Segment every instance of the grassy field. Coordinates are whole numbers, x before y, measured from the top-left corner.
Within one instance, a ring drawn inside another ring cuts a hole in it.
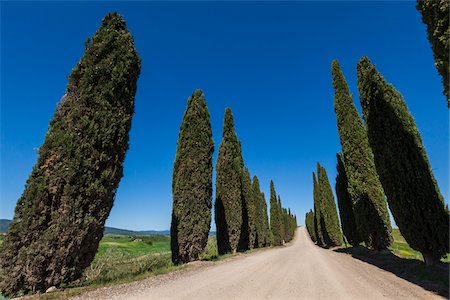
[[[140,275],[162,273],[175,267],[171,263],[170,242],[170,237],[161,235],[126,236],[124,235],[107,235],[101,240],[97,254],[90,267],[87,268],[82,278],[72,285],[81,286],[127,280]]]
[[[391,251],[398,256],[404,258],[422,260],[423,262],[423,258],[421,254],[421,253],[411,248],[405,240],[398,229],[393,229],[393,235],[394,241],[390,248]],[[449,254],[448,255],[440,261],[447,262],[447,264],[450,260]]]

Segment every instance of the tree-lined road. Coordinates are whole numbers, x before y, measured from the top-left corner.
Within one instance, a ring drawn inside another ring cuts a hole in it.
[[[80,299],[191,299],[378,299],[442,299],[420,287],[398,277],[393,274],[353,258],[349,255],[323,249],[314,245],[310,239],[305,228],[301,227],[297,230],[295,238],[291,244],[285,247],[267,250],[262,250],[250,255],[245,255],[207,267],[192,268],[181,272],[180,277],[169,274],[154,277],[137,282],[98,289],[80,296]]]

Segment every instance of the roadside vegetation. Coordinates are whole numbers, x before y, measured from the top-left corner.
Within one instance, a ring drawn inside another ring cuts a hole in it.
[[[411,248],[401,234],[399,229],[395,227],[392,231],[392,235],[394,240],[392,244],[389,248],[394,254],[402,258],[410,259],[414,259],[423,261],[423,257],[421,253]],[[445,263],[449,263],[450,261],[450,256],[448,253],[447,255],[443,257],[440,261]]]

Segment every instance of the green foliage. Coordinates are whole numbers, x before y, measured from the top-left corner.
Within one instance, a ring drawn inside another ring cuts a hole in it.
[[[340,214],[343,233],[348,241],[351,245],[356,246],[361,243],[361,239],[358,231],[355,219],[353,208],[353,203],[351,199],[350,195],[348,191],[348,179],[347,174],[345,169],[344,160],[342,153],[337,153],[337,169],[336,184],[335,189],[338,202],[338,206]]]
[[[335,203],[334,198],[332,191],[325,168],[324,168],[318,164],[318,182],[319,192],[321,207],[321,226],[323,234],[325,244],[330,247],[337,246],[341,245],[343,239],[340,227]]]
[[[313,242],[317,242],[316,231],[314,227],[314,213],[311,209],[310,211],[306,213],[305,220],[305,224],[308,232]]]
[[[348,192],[353,204],[354,215],[358,231],[362,240],[367,245],[375,249],[386,249],[392,242],[390,221],[382,187],[376,171],[373,155],[369,143],[366,131],[351,96],[347,84],[337,61],[333,61],[332,66],[333,85],[335,90],[334,104],[336,115],[338,130],[344,156],[344,165],[348,180]]]
[[[271,179],[270,186],[270,226],[273,238],[272,242],[274,246],[278,246],[283,244],[282,229],[282,224],[280,217],[281,217],[281,213],[279,211],[279,206],[275,189],[273,181]]]
[[[235,132],[233,118],[231,110],[227,108],[225,114],[222,141],[219,148],[216,170],[216,191],[215,214],[215,219],[217,231],[217,238],[218,250],[220,254],[237,251],[241,239],[242,217],[242,203],[243,199],[241,178],[244,165],[242,156],[241,145]]]
[[[256,203],[258,200],[259,194],[254,194],[250,174],[247,168],[244,168],[243,172],[242,183],[243,205],[243,225],[241,231],[245,233],[245,236],[243,236],[241,248],[245,250],[250,249],[257,248],[257,243],[256,239],[257,233],[257,220]]]
[[[358,86],[364,119],[367,125],[369,139],[373,152],[377,170],[386,195],[393,216],[402,234],[410,246],[422,253],[427,264],[433,264],[449,252],[449,216],[444,207],[444,201],[432,172],[420,134],[402,96],[398,92],[392,85],[388,84],[371,63],[367,57],[363,57],[357,65],[358,81]]]
[[[264,193],[261,192],[260,187],[259,181],[257,176],[254,176],[252,185],[253,195],[255,203],[256,213],[256,234],[255,239],[257,247],[265,247],[270,246],[270,233],[268,217],[267,210],[267,204],[265,198]]]
[[[324,240],[322,225],[323,221],[322,220],[322,207],[320,194],[318,182],[317,181],[316,175],[313,171],[312,176],[313,174],[313,188],[314,210],[314,226],[317,243],[320,246],[326,246]]]
[[[211,221],[212,195],[212,157],[214,150],[214,143],[212,135],[209,113],[202,90],[196,90],[189,98],[180,128],[176,156],[173,171],[172,191],[173,195],[173,200],[171,232],[172,261],[176,264],[184,263],[197,260],[207,244]]]
[[[435,65],[442,78],[442,82],[444,87],[444,95],[446,96],[448,105],[450,108],[449,74],[450,70],[449,65],[449,43],[450,32],[449,21],[449,0],[417,0],[417,8],[422,14],[422,20],[427,26],[427,35],[432,47],[435,61]]]
[[[270,225],[272,240],[272,244],[275,246],[283,245],[283,243],[288,242],[292,239],[295,233],[296,226],[296,220],[292,214],[286,209],[282,207],[281,200],[280,196],[278,194],[278,201],[273,181],[270,181]]]
[[[49,127],[44,143],[40,148],[38,161],[27,181],[25,189],[16,206],[15,215],[3,244],[0,256],[0,267],[4,270],[0,288],[4,295],[12,295],[20,291],[26,292],[43,291],[50,286],[58,286],[81,277],[85,268],[91,264],[103,234],[104,224],[112,206],[116,190],[123,173],[123,163],[128,146],[129,134],[134,107],[134,99],[141,63],[132,38],[122,17],[113,12],[105,17],[100,28],[86,46],[86,52],[70,74],[66,92],[58,106]]]
[[[281,204],[281,200],[280,195],[278,195],[277,208],[278,217],[279,227],[279,232],[282,243],[284,243],[285,239],[284,212]]]
[[[295,216],[292,214],[291,213],[290,208],[286,209],[285,207],[283,210],[284,214],[283,217],[284,221],[285,235],[285,242],[288,242],[292,240],[295,234],[295,229],[296,231],[297,225],[295,220]]]

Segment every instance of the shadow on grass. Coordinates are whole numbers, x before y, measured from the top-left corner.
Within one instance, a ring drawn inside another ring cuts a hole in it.
[[[419,286],[427,290],[440,295],[449,299],[449,263],[444,263],[442,262],[437,265],[430,267],[426,267],[423,261],[415,259],[408,259],[399,257],[390,252],[375,252],[364,247],[352,247],[350,248],[345,248],[335,249],[334,251],[341,253],[346,253],[351,255],[355,258],[373,265],[392,273],[399,277]]]

